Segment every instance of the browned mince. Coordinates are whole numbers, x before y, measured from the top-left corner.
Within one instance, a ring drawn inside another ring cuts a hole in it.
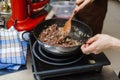
[[[63,39],[63,35],[61,34],[60,27],[59,27],[55,24],[54,24],[50,26],[41,32],[39,36],[40,41],[46,44],[53,46],[67,47],[71,47],[75,46],[80,45],[80,42],[77,41],[70,38],[71,37],[65,37],[67,38]],[[64,40],[61,40],[62,39]]]

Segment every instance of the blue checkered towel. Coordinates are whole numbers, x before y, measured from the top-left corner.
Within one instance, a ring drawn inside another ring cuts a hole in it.
[[[25,41],[21,41],[20,36],[19,37],[20,33],[16,30],[15,31],[14,27],[9,28],[11,29],[0,29],[0,69],[6,68],[7,69],[17,70],[19,69],[21,65],[25,65],[26,64],[26,60],[27,48],[26,50],[27,46],[27,42]]]

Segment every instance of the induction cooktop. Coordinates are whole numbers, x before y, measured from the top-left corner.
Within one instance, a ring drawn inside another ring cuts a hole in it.
[[[110,62],[103,52],[102,53],[97,55],[93,54],[87,55],[81,55],[78,53],[83,53],[80,51],[76,52],[79,54],[73,56],[71,57],[64,58],[56,57],[51,55],[47,55],[50,53],[48,52],[43,49],[42,48],[38,43],[37,40],[36,41],[34,37],[31,33],[30,37],[30,41],[29,39],[31,53],[32,61],[32,68],[33,74],[35,78],[35,80],[80,80],[79,76],[84,74],[85,73],[90,74],[102,72],[101,71],[104,65],[110,65]]]

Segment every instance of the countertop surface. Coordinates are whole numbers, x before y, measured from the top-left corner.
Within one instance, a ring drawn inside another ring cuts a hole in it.
[[[20,71],[8,74],[0,76],[0,80],[35,80],[32,73],[31,62],[31,58],[29,55],[27,62],[27,69]],[[90,73],[91,77],[89,75],[89,78],[83,77],[82,75],[82,79],[89,80],[87,79],[91,80],[95,79],[93,80],[119,80],[116,74],[113,70],[111,66],[110,65],[108,66],[103,67],[102,72],[101,71],[100,75],[94,74],[96,75],[92,74],[91,75]],[[104,79],[101,79],[102,76]],[[57,80],[59,79],[55,79],[53,80]],[[88,76],[88,75],[89,74],[85,75]],[[70,80],[72,80],[71,78]]]

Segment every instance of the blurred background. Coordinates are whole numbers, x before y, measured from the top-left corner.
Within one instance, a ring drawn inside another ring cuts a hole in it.
[[[107,14],[105,19],[102,33],[105,33],[111,35],[120,39],[120,0],[108,0],[108,9]],[[120,61],[119,63],[120,59],[120,51],[108,50],[106,50],[105,53],[111,62],[111,65],[117,74],[119,73],[120,69]]]
[[[11,11],[11,7],[10,0],[0,0],[0,10],[1,14],[4,13],[9,13]]]

